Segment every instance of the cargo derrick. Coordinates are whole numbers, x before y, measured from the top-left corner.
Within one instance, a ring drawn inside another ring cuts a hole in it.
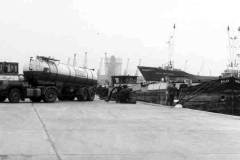
[[[89,69],[85,69],[63,64],[57,60],[52,58],[37,56],[35,59],[31,58],[29,64],[25,66],[23,72],[24,80],[19,80],[11,81],[5,80],[4,84],[7,83],[4,88],[4,93],[0,88],[0,92],[3,93],[0,97],[0,100],[8,98],[10,102],[17,102],[26,98],[30,98],[31,102],[39,102],[42,100],[45,102],[55,102],[57,98],[60,100],[74,100],[76,96],[79,101],[90,101],[94,100],[97,82],[96,76],[94,70]]]

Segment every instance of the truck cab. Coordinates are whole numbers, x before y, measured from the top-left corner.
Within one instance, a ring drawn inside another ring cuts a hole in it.
[[[22,84],[23,84],[19,77],[18,71],[19,71],[18,63],[14,62],[0,62],[0,102],[6,101],[5,100],[7,97],[8,99],[10,95],[12,97],[9,99],[13,100],[15,94],[11,93],[15,90],[12,90],[13,87],[19,89],[20,92],[22,88]]]
[[[19,68],[18,70],[19,66],[18,68],[18,63],[14,62],[0,62],[0,81],[7,80],[18,80],[19,77],[18,72]]]

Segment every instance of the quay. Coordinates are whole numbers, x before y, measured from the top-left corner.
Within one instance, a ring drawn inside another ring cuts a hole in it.
[[[104,160],[206,160],[240,160],[240,117],[182,108],[172,108],[165,106],[140,102],[136,104],[117,104],[113,102],[107,102],[99,100],[91,102],[80,102],[76,101],[49,103],[21,103],[17,104],[5,103],[0,103],[0,160]]]

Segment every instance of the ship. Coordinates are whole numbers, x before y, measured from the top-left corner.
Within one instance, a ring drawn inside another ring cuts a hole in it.
[[[188,73],[180,69],[176,69],[172,68],[172,69],[161,67],[156,67],[142,66],[138,66],[138,68],[145,80],[150,82],[167,81],[171,81],[177,83],[183,83],[187,80],[189,80],[193,83],[200,83],[205,82],[211,80],[217,79],[219,77],[211,76],[201,76]]]
[[[156,67],[142,66],[138,66],[138,68],[145,80],[146,81],[148,82],[171,81],[175,83],[183,83],[187,81],[193,83],[200,83],[218,78],[219,77],[209,76],[201,76],[188,73],[187,72],[180,69],[176,69],[174,66],[174,62],[173,57],[175,42],[175,32],[176,26],[174,23],[173,28],[173,30],[167,42],[168,48],[168,57],[169,55],[168,63],[162,67]]]
[[[204,76],[196,75],[192,74],[180,69],[175,68],[174,65],[173,55],[174,51],[174,45],[175,33],[176,25],[174,24],[173,28],[173,32],[172,32],[168,41],[167,40],[169,55],[168,63],[162,67],[138,66],[138,69],[142,75],[145,81],[142,85],[141,91],[137,92],[137,96],[138,100],[143,101],[155,103],[159,103],[164,105],[167,104],[167,96],[168,88],[174,83],[176,87],[179,91],[183,88],[190,86],[194,86],[211,80],[215,80],[219,78],[218,76]]]

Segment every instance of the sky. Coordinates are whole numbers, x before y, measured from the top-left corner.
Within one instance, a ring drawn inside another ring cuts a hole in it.
[[[227,29],[228,24],[232,30],[236,30],[240,24],[240,11],[238,8],[240,4],[239,0],[100,0],[0,0],[0,61],[16,61],[20,63],[20,68],[28,62],[29,58],[39,55],[55,57],[65,63],[70,56],[72,60],[74,53],[77,53],[78,61],[79,66],[83,65],[84,57],[84,52],[88,52],[88,67],[97,69],[101,58],[106,51],[109,55],[113,55],[123,59],[123,71],[125,68],[128,57],[130,61],[128,72],[130,74],[135,74],[139,59],[143,59],[141,65],[158,67],[167,62],[168,58],[168,47],[167,42],[173,30],[173,24],[176,24],[175,37],[175,44],[173,57],[176,68],[183,69],[193,74],[208,75],[218,75],[226,68],[227,60],[229,55],[228,48]]]

